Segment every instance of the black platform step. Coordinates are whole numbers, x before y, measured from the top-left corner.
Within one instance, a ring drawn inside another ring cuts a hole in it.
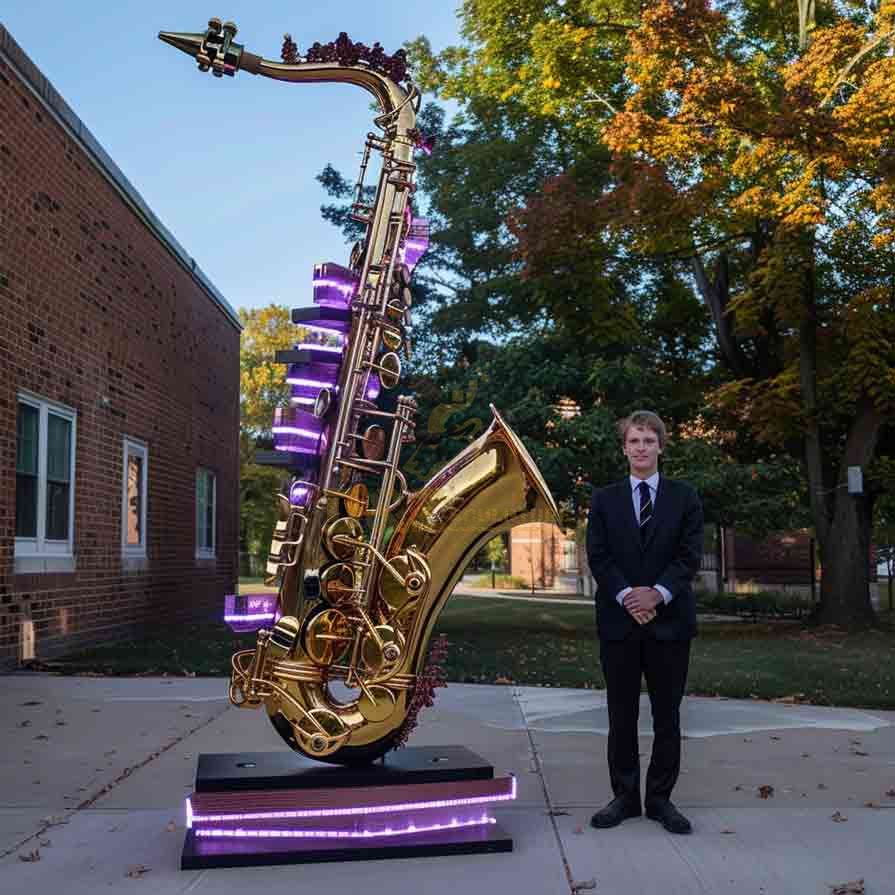
[[[326,363],[335,366],[341,363],[342,357],[341,353],[312,348],[277,350],[275,354],[275,363],[285,364]]]
[[[351,311],[347,309],[316,305],[311,307],[296,308],[291,311],[292,321],[296,325],[308,324],[312,325],[316,322],[323,324],[329,323],[344,324],[350,324],[352,315]]]
[[[255,840],[250,839],[234,840],[199,839],[191,829],[187,834],[181,858],[181,870],[329,862],[513,852],[513,839],[497,824],[477,828],[427,833],[372,841],[356,840],[348,844],[338,841],[297,839]]]
[[[293,471],[302,471],[317,467],[317,459],[305,454],[292,451],[266,450],[256,450],[254,456],[254,462],[259,465],[287,469]]]
[[[201,754],[198,761],[195,788],[197,792],[229,792],[243,790],[295,789],[333,787],[386,786],[413,783],[432,783],[474,779],[494,779],[494,767],[466,747],[452,745],[436,747],[412,747],[388,753],[383,761],[356,767],[321,764],[293,752],[217,754]]]

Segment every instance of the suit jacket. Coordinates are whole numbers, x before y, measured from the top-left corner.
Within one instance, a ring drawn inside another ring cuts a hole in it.
[[[623,640],[638,626],[626,609],[617,602],[617,594],[626,587],[663,585],[672,594],[671,602],[657,605],[657,617],[645,625],[644,632],[660,640],[687,640],[696,634],[696,617],[692,581],[699,567],[703,546],[703,513],[698,495],[690,485],[660,475],[652,518],[643,545],[634,511],[629,478],[594,491],[587,529],[587,552],[590,569],[598,584],[597,603],[597,623],[600,639]]]

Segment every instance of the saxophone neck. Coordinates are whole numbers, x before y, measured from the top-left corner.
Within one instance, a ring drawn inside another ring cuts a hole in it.
[[[219,19],[211,19],[205,33],[159,32],[159,39],[195,58],[201,71],[211,71],[216,77],[233,76],[240,70],[282,81],[297,83],[347,83],[359,86],[374,96],[383,112],[375,121],[392,137],[410,139],[414,130],[420,95],[418,90],[408,79],[404,50],[388,56],[377,43],[372,48],[352,42],[344,32],[332,43],[325,45],[314,44],[303,58],[294,54],[294,60],[280,62],[267,59],[247,51],[244,46],[233,41],[238,29],[232,22],[221,23]]]

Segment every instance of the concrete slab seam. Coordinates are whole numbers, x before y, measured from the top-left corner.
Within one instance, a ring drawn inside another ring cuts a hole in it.
[[[88,808],[110,792],[119,784],[150,763],[200,730],[216,721],[231,708],[229,702],[223,709],[172,740],[136,764],[126,768],[115,778],[109,783],[105,784],[93,794],[85,799],[67,813],[66,819],[63,823],[67,823],[70,817],[80,811]],[[44,824],[34,833],[26,837],[11,848],[0,854],[0,861],[18,850],[34,839],[43,835],[46,831],[60,823],[57,821]]]
[[[540,780],[549,819],[554,833],[570,892],[574,895],[580,890],[574,879],[561,837],[549,789],[541,762],[539,753],[529,726],[525,711],[519,698],[520,694],[518,688],[513,688],[512,695],[519,709],[528,739],[531,752],[535,766],[535,770]]]

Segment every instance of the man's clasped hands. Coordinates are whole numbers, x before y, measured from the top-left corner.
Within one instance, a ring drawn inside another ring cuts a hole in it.
[[[644,624],[656,617],[656,607],[663,602],[662,595],[653,587],[637,586],[625,595],[622,602],[624,606],[638,624]]]

